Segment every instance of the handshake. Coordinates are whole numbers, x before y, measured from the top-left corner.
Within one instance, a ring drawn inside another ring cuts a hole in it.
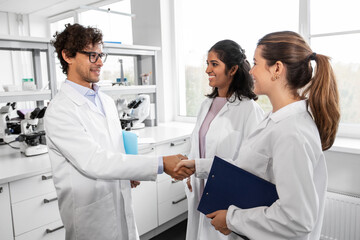
[[[178,155],[164,156],[163,158],[163,162],[164,172],[171,176],[173,178],[177,180],[182,180],[194,174],[195,170],[195,160],[188,160],[188,158],[187,157],[180,154],[176,154]]]

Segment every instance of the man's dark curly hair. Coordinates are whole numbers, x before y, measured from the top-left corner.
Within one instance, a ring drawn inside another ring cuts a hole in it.
[[[61,32],[57,32],[53,35],[54,39],[50,42],[54,47],[61,64],[61,67],[64,74],[68,74],[68,63],[63,59],[62,54],[63,49],[68,57],[75,57],[78,51],[82,51],[89,45],[103,44],[103,39],[102,41],[103,36],[101,30],[95,28],[89,27],[85,27],[79,24],[75,23],[75,24],[65,24],[65,30]]]

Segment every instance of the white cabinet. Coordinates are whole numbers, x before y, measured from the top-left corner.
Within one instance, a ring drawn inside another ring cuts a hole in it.
[[[65,232],[62,225],[58,208],[57,197],[51,176],[50,174],[45,174],[23,179],[9,183],[11,195],[11,202],[14,233],[15,239],[40,239],[63,240],[65,237]]]
[[[139,235],[142,235],[150,231],[158,226],[157,211],[158,213],[157,202],[157,197],[156,188],[157,190],[156,182],[152,181],[141,181],[141,184],[137,187],[132,189],[132,196],[134,212]],[[144,155],[155,155],[155,146],[149,146],[139,150],[139,154]]]
[[[164,172],[163,174],[159,175],[156,182],[144,181],[141,182],[140,186],[132,190],[132,194],[135,217],[139,233],[140,236],[175,218],[183,213],[187,211],[187,202],[183,182],[174,180]],[[157,145],[151,144],[147,147],[142,148],[139,150],[139,154],[146,154],[160,156],[179,154],[188,155],[190,148],[190,141],[188,137],[178,139]]]
[[[158,191],[158,217],[159,225],[163,224],[172,219],[187,211],[187,200],[184,187],[184,183],[181,181],[174,181],[169,175],[163,174],[158,177],[158,185],[157,183]],[[188,155],[190,148],[190,138],[182,138],[176,140],[165,143],[157,146],[156,151],[158,155],[170,155],[179,154]]]
[[[1,240],[9,240],[13,239],[13,231],[12,224],[11,209],[9,191],[8,185],[7,183],[5,184],[1,184],[0,187],[0,236]]]
[[[65,230],[63,226],[61,221],[57,221],[40,227],[36,229],[21,235],[17,237],[15,237],[15,240],[64,240],[65,238]]]
[[[163,224],[181,214],[187,211],[187,200],[184,189],[184,185],[182,181],[166,180],[158,183],[158,207],[159,211],[158,215],[159,221],[159,225]]]

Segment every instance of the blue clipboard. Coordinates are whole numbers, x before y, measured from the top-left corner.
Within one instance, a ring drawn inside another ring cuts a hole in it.
[[[226,161],[216,156],[215,156],[198,208],[198,210],[206,215],[207,214],[220,210],[226,210],[230,205],[234,205],[240,208],[245,209],[263,206],[271,206],[278,198],[278,196],[275,185]]]
[[[132,132],[126,131],[122,131],[124,147],[125,148],[125,152],[126,154],[130,154],[137,155],[138,153],[138,138],[136,134]]]

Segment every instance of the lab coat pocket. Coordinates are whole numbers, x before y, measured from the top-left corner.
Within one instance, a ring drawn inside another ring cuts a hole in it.
[[[118,239],[118,234],[116,226],[116,216],[112,193],[110,193],[101,199],[89,205],[82,207],[76,209],[75,216],[75,228],[77,239],[78,240],[98,239],[105,240],[113,240]]]
[[[241,131],[235,131],[233,130],[229,133],[222,133],[223,135],[226,134],[226,135],[218,144],[215,155],[216,155],[222,158],[233,159],[237,154],[238,150],[239,151],[243,138],[242,134],[243,135]]]
[[[244,160],[241,161],[241,167],[242,167],[246,170],[264,179],[269,180],[267,174],[270,162],[270,158],[264,154],[260,153],[253,149],[249,147],[245,149],[247,150],[246,151],[242,151],[239,153],[240,158]]]

